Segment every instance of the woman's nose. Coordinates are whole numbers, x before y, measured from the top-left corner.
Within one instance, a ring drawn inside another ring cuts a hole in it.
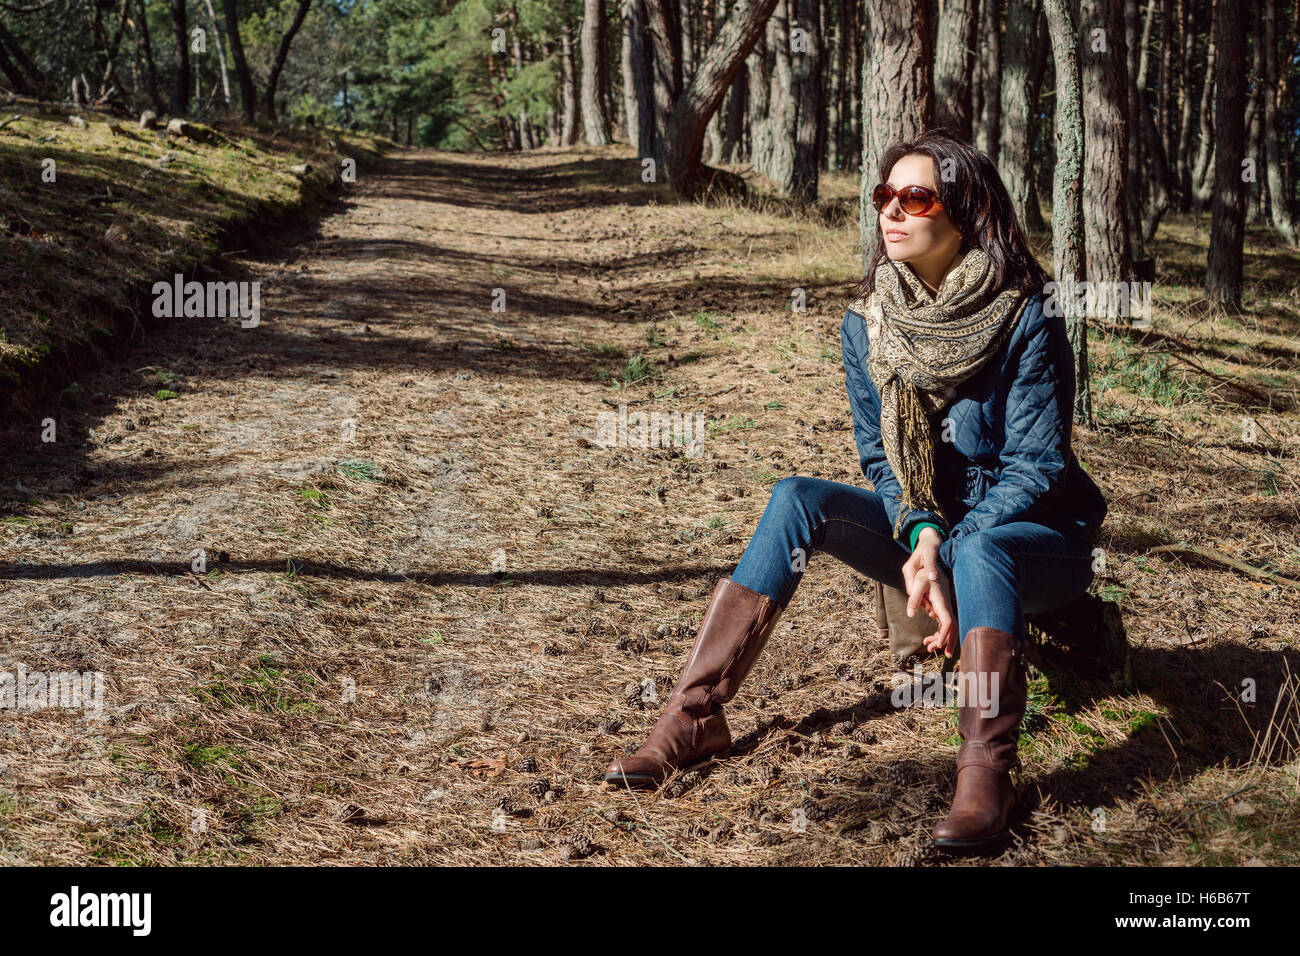
[[[881,212],[884,216],[892,220],[901,221],[903,218],[903,213],[897,197],[893,197]]]

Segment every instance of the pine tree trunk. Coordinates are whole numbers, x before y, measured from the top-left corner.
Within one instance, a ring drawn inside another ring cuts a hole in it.
[[[966,142],[970,142],[972,135],[972,98],[971,80],[975,67],[974,55],[978,24],[979,0],[947,0],[938,23],[934,64],[934,88],[936,125],[949,127]],[[895,33],[890,42],[910,46],[910,41]],[[875,30],[870,13],[877,4],[868,0],[869,29]],[[914,23],[910,30],[916,31],[920,28]]]
[[[692,81],[673,106],[665,140],[665,168],[670,184],[679,196],[689,199],[700,198],[713,184],[713,172],[701,168],[700,155],[706,125],[710,116],[716,111],[729,86],[762,33],[777,0],[734,0],[731,12],[703,60],[698,65]],[[738,177],[731,177],[731,186],[744,184]]]
[[[996,166],[999,161],[1003,115],[1002,88],[1004,77],[1002,26],[1003,14],[1000,0],[981,0],[983,12],[983,43],[986,53],[982,75],[984,83],[980,148]]]
[[[927,0],[865,0],[866,29],[862,53],[863,70],[862,99],[864,108],[860,207],[860,232],[864,274],[872,259],[879,236],[879,218],[870,200],[873,187],[889,175],[881,166],[884,152],[894,141],[912,140],[934,125],[933,58],[930,43],[929,6]]]
[[[693,78],[696,69],[695,56],[695,26],[692,14],[692,0],[679,0],[680,6],[679,20],[682,32],[682,62],[683,66],[682,77],[683,86],[689,85]]]
[[[1126,174],[1128,163],[1128,127],[1127,68],[1123,23],[1123,0],[1082,0],[1081,21],[1104,29],[1104,38],[1085,30],[1081,66],[1085,131],[1084,178],[1087,188],[1084,198],[1084,228],[1088,282],[1095,284],[1128,282],[1132,275],[1130,238],[1126,205]],[[1116,318],[1112,298],[1106,296],[1105,315]]]
[[[603,0],[584,0],[584,15],[581,31],[581,82],[580,99],[586,143],[593,146],[606,145],[611,142],[608,118],[601,92],[602,66],[607,48],[607,35]]]
[[[864,36],[865,26],[863,20],[865,9],[862,3],[855,0],[852,4],[846,32],[846,42],[848,62],[845,74],[845,83],[847,96],[848,130],[843,152],[846,169],[859,169],[864,148],[862,126],[863,117],[862,96],[864,86],[862,61],[863,43],[858,39]]]
[[[1197,209],[1204,209],[1209,200],[1213,184],[1215,165],[1212,161],[1215,148],[1214,122],[1216,118],[1214,104],[1214,92],[1217,80],[1219,51],[1217,26],[1221,11],[1220,0],[1212,0],[1210,23],[1207,44],[1205,77],[1200,102],[1200,140],[1192,173],[1192,206]],[[1245,64],[1236,64],[1225,73],[1243,69]],[[1230,6],[1238,0],[1227,0]]]
[[[1139,0],[1122,0],[1122,13],[1126,58],[1126,73],[1122,94],[1126,99],[1125,111],[1127,116],[1127,159],[1125,175],[1124,198],[1121,204],[1126,216],[1131,260],[1145,259],[1142,237],[1143,213],[1147,204],[1147,176],[1143,171],[1150,163],[1143,150],[1141,116],[1144,99],[1143,86],[1139,81],[1140,61],[1145,61]],[[1153,9],[1155,0],[1148,0]]]
[[[170,5],[174,51],[173,52],[174,80],[171,101],[171,113],[182,116],[188,111],[190,95],[189,34],[187,24],[187,9],[186,0],[170,0]]]
[[[225,43],[217,22],[215,11],[211,0],[204,0],[214,35],[217,41],[218,62],[224,101],[227,108],[231,106],[232,101],[228,67],[225,55]]]
[[[791,50],[792,86],[795,121],[793,159],[790,180],[785,185],[785,194],[801,205],[811,204],[817,199],[820,168],[820,130],[825,120],[822,85],[822,54],[824,39],[820,16],[821,0],[789,0],[797,10],[796,27],[802,30],[802,50]]]
[[[724,144],[724,162],[731,164],[741,163],[745,152],[744,137],[748,90],[748,60],[732,81],[731,90],[727,99]]]
[[[721,165],[725,160],[724,154],[725,148],[723,123],[727,110],[727,99],[733,94],[734,80],[720,107],[709,119],[706,129],[706,150],[709,165]],[[726,0],[712,0],[712,13],[702,25],[703,38],[702,42],[706,46],[711,38],[715,36],[725,18],[726,12]]]
[[[255,88],[245,54],[240,33],[237,6],[237,0],[222,0],[224,17],[226,24],[226,33],[231,49],[244,119],[248,123],[253,123],[255,118],[256,102]]]
[[[1080,36],[1074,25],[1069,0],[1043,0],[1055,66],[1056,85],[1055,126],[1056,161],[1054,174],[1052,224],[1054,271],[1057,281],[1063,283],[1079,281],[1086,273],[1085,234],[1083,211],[1084,122],[1081,85]],[[1068,334],[1075,357],[1076,394],[1074,420],[1089,425],[1092,420],[1087,352],[1086,315],[1073,307],[1072,296],[1063,296]]]
[[[1038,105],[1030,100],[1031,72],[1037,53],[1038,26],[1041,0],[1009,0],[1006,29],[1006,55],[1001,72],[1002,85],[1000,95],[1002,114],[998,165],[1001,176],[1008,189],[1018,220],[1026,225],[1032,165],[1030,130],[1031,112]]]
[[[1192,169],[1189,157],[1191,146],[1191,132],[1193,121],[1194,98],[1192,92],[1192,73],[1195,60],[1195,39],[1192,9],[1195,0],[1178,0],[1180,12],[1179,18],[1181,42],[1181,66],[1178,93],[1178,106],[1179,118],[1177,144],[1174,154],[1175,160],[1175,175],[1178,191],[1178,210],[1185,213],[1191,209],[1192,182],[1191,177]]]
[[[285,65],[292,42],[303,23],[313,0],[299,0],[294,19],[282,37],[277,54],[270,72],[263,98],[264,111],[269,119],[276,121],[275,97],[279,80]]]
[[[1161,25],[1160,42],[1161,55],[1159,75],[1159,91],[1157,100],[1158,116],[1158,128],[1162,152],[1167,162],[1174,146],[1173,134],[1173,90],[1177,77],[1173,62],[1175,50],[1173,45],[1174,9],[1174,0],[1161,0],[1160,21]],[[1166,190],[1172,190],[1173,186],[1172,182],[1166,182]]]
[[[576,144],[578,123],[577,104],[577,74],[571,24],[566,21],[561,28],[561,47],[560,52],[562,63],[561,101],[562,107],[560,145],[566,147]],[[632,4],[637,4],[639,0],[627,0]]]
[[[767,27],[769,47],[773,56],[768,122],[772,138],[772,149],[768,174],[775,182],[780,194],[788,196],[793,174],[797,112],[792,86],[793,80],[790,44],[790,10],[793,0],[778,0]]]
[[[1044,118],[1041,103],[1041,93],[1044,78],[1051,60],[1052,46],[1046,18],[1041,11],[1043,3],[1039,0],[1040,13],[1038,19],[1039,23],[1029,97],[1031,108],[1029,128],[1030,158],[1029,191],[1025,224],[1032,232],[1046,232],[1048,225],[1041,212],[1039,185],[1039,170],[1033,159],[1034,145],[1040,142],[1044,127]],[[1046,157],[1054,153],[1054,132],[1052,132],[1053,143],[1043,145],[1041,151]]]
[[[1157,0],[1151,0],[1142,37],[1142,55],[1138,61],[1138,75],[1136,89],[1141,91],[1137,101],[1137,114],[1141,127],[1142,139],[1147,168],[1139,173],[1146,178],[1146,202],[1141,212],[1140,237],[1144,244],[1153,241],[1160,221],[1170,205],[1171,180],[1165,144],[1157,125],[1158,112],[1147,107],[1146,96],[1149,57],[1146,53]]]
[[[1284,102],[1279,73],[1276,24],[1278,12],[1278,0],[1266,0],[1264,27],[1265,93],[1263,134],[1266,158],[1266,173],[1270,202],[1270,216],[1273,227],[1284,241],[1295,246],[1297,242],[1297,231],[1291,215],[1290,194],[1285,181],[1281,159],[1284,136],[1283,114],[1279,106]]]
[[[639,159],[651,157],[654,152],[655,129],[653,107],[652,51],[646,41],[647,18],[643,0],[624,0],[624,91],[629,143],[635,148]]]
[[[842,0],[836,6],[829,66],[830,77],[827,108],[828,117],[825,155],[827,171],[834,171],[839,168],[842,145],[842,132],[845,56],[845,40],[842,10],[847,4]],[[827,30],[831,31],[831,18],[828,11],[823,17]]]
[[[1215,94],[1215,165],[1211,231],[1207,263],[1206,291],[1210,302],[1231,309],[1240,309],[1242,288],[1245,191],[1242,175],[1245,141],[1244,117],[1246,104],[1245,71],[1229,65],[1244,63],[1246,52],[1244,12],[1235,0],[1219,0],[1216,24],[1216,42],[1225,67],[1219,71]]]
[[[746,63],[748,82],[747,94],[750,135],[750,147],[749,160],[753,170],[766,176],[771,169],[772,151],[772,131],[769,116],[769,106],[771,91],[771,72],[768,55],[769,38],[773,35],[773,23],[769,20],[764,37],[759,40]]]
[[[1262,141],[1262,132],[1264,88],[1263,83],[1264,59],[1263,45],[1258,38],[1252,44],[1252,66],[1250,74],[1248,101],[1245,122],[1247,133],[1246,157],[1256,158],[1254,180],[1245,180],[1245,221],[1248,226],[1259,222],[1265,213],[1264,205],[1266,182],[1266,171],[1262,161],[1265,157]]]
[[[17,93],[39,95],[46,91],[47,82],[35,64],[22,48],[9,30],[0,21],[0,66]]]
[[[667,126],[675,103],[683,88],[682,44],[677,0],[645,0],[649,34],[652,40],[654,59],[653,77],[655,134],[653,155],[656,167],[662,167],[666,161],[667,139]]]

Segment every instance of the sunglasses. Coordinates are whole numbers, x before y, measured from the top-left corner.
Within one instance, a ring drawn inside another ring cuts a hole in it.
[[[897,197],[901,208],[906,214],[916,216],[923,215],[936,205],[940,205],[936,192],[923,186],[911,185],[896,189],[884,182],[875,186],[872,193],[872,202],[877,212],[881,212],[890,201]]]

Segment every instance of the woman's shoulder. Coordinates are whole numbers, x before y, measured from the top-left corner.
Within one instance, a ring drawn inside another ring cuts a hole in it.
[[[1045,308],[1047,293],[1035,292],[1026,296],[1019,306],[1021,310],[1010,341],[1039,339],[1047,332],[1047,328],[1053,320],[1049,309]]]
[[[854,299],[847,305],[841,329],[843,335],[851,331],[865,333],[869,339],[872,335],[872,330],[878,320],[879,310],[874,293],[860,295]]]

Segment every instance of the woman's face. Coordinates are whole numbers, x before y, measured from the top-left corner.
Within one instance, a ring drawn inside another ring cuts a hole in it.
[[[938,202],[922,215],[910,215],[903,211],[895,196],[879,212],[879,224],[885,243],[886,254],[892,261],[909,262],[920,275],[930,274],[947,266],[960,248],[962,239],[958,229]],[[892,168],[887,183],[896,190],[911,185],[921,186],[937,192],[932,158],[919,154],[910,154],[901,158]]]

